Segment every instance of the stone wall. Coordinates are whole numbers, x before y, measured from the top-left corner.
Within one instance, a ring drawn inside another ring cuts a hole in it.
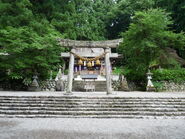
[[[179,83],[170,82],[166,81],[160,81],[162,82],[157,82],[158,86],[155,86],[159,92],[160,91],[173,92],[184,92],[185,90],[185,82]]]
[[[49,80],[40,82],[39,84],[42,91],[56,91],[56,82],[53,78],[53,80]],[[63,90],[64,92],[67,87],[67,83],[68,82],[64,81],[64,88]]]
[[[23,91],[27,90],[27,86],[23,85],[24,84],[14,83],[10,84],[9,82],[3,82],[5,83],[0,83],[0,91]]]
[[[115,76],[112,76],[112,87],[114,91],[126,91],[130,90],[127,84],[127,82],[123,75],[121,78],[117,75],[113,75]],[[53,80],[39,81],[37,81],[39,85],[37,90],[34,91],[56,91],[56,83],[55,79],[51,79]],[[95,87],[96,85],[95,91],[106,91],[106,80],[102,80],[100,81],[96,81],[95,83]],[[28,90],[29,87],[22,89],[19,88],[21,87],[17,87],[17,89],[12,88],[10,84],[3,83],[5,84],[0,84],[0,91],[7,90],[15,90],[19,91],[24,90]],[[85,91],[84,88],[84,82],[82,81],[74,81],[73,84],[73,91]],[[66,91],[67,87],[67,76],[66,74],[63,78],[64,87],[62,91]],[[29,90],[32,91],[34,90]]]
[[[164,81],[160,82],[156,82],[161,85],[155,86],[156,87],[158,91],[175,92],[182,92],[184,91],[185,93],[185,82],[181,83],[177,83],[171,82]],[[56,87],[55,80],[50,80],[46,81],[42,81],[40,84],[39,82],[42,91],[55,91]],[[112,81],[112,87],[114,91],[128,91],[121,87],[120,81]],[[84,91],[84,89],[82,89],[82,82],[74,82],[73,90]],[[138,87],[132,82],[129,82],[128,85],[129,91],[138,91]],[[97,91],[100,91],[106,90],[106,81],[103,85],[103,88],[105,88]],[[67,83],[65,80],[64,85],[64,90],[63,90],[64,92],[67,88]],[[78,88],[80,87],[81,89]]]

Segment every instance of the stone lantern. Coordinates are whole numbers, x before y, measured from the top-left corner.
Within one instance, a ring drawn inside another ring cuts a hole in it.
[[[147,81],[148,79],[147,84],[146,91],[150,91],[148,92],[152,91],[156,91],[156,90],[151,80],[152,80],[152,75],[153,75],[150,71],[150,69],[147,74]]]
[[[33,78],[33,80],[31,84],[28,89],[30,91],[40,91],[41,90],[38,83],[37,79],[38,79],[37,75],[34,75]]]
[[[56,85],[56,89],[55,87],[56,91],[63,91],[64,89],[64,83],[62,79],[63,75],[62,74],[61,67],[60,65],[58,73],[55,79]]]

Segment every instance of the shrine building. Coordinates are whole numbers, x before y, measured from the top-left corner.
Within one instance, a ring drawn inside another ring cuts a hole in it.
[[[90,91],[88,90],[95,91],[105,91],[108,93],[106,94],[111,94],[113,90],[112,87],[112,82],[113,78],[112,73],[112,61],[121,56],[117,53],[112,53],[110,49],[115,48],[122,42],[122,39],[111,40],[103,41],[81,41],[65,39],[58,39],[60,45],[66,47],[70,49],[70,52],[62,53],[61,52],[61,57],[65,60],[69,59],[69,64],[67,80],[67,85],[66,94],[68,94],[72,93],[72,90],[77,91],[84,91],[82,90]]]

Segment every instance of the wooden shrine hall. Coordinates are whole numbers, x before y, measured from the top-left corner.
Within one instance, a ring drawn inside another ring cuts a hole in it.
[[[112,93],[112,76],[111,78],[112,72],[112,67],[110,58],[111,59],[118,58],[120,55],[117,53],[111,53],[111,48],[116,48],[122,41],[122,39],[111,40],[103,41],[81,41],[65,39],[58,39],[60,45],[71,49],[70,52],[62,53],[61,52],[61,57],[65,58],[69,58],[69,65],[67,81],[67,89],[66,94],[70,94],[72,93],[73,83],[74,80],[81,80],[84,82],[93,81],[95,82],[99,80],[103,80],[105,77],[107,95]],[[87,90],[88,88],[88,84],[86,84],[84,86]],[[95,88],[89,88],[90,89],[96,90],[95,89]]]

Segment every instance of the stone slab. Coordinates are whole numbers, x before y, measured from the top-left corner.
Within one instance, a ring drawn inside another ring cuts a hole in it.
[[[185,98],[185,92],[142,92],[136,91],[130,92],[116,91],[111,95],[106,95],[106,92],[73,92],[73,96],[72,94],[71,96],[87,97],[144,97],[161,98],[165,98],[163,97],[170,98]],[[37,92],[19,91],[0,91],[0,96],[65,96],[63,91],[59,92],[58,91],[56,92],[43,91]]]

